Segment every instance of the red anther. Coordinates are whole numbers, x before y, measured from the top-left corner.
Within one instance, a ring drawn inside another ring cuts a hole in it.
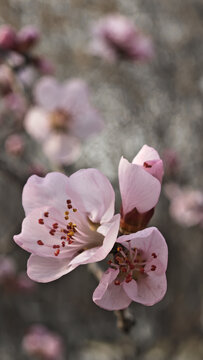
[[[62,247],[65,247],[65,243],[66,242],[62,241]]]
[[[144,162],[143,166],[146,168],[151,168],[153,166],[151,165],[146,162]]]
[[[157,257],[156,253],[152,253],[152,257],[157,258]]]
[[[107,263],[110,265],[112,264],[112,261],[110,260],[109,259]]]
[[[122,267],[120,268],[121,272],[122,272],[126,273],[127,271],[128,270],[124,267]]]
[[[55,231],[57,230],[51,229],[49,232],[51,236],[52,234],[52,236],[55,235]]]
[[[38,223],[40,224],[44,224],[44,220],[42,219],[38,219]]]
[[[133,270],[135,267],[133,264],[129,264],[130,269]]]
[[[70,203],[67,207],[69,208],[67,209],[71,209],[72,207],[72,205]]]
[[[49,215],[49,212],[45,212],[44,215],[46,217],[50,216]]]
[[[69,240],[68,243],[71,244],[73,243],[73,240]]]
[[[58,248],[54,253],[55,256],[58,256],[60,252],[60,250]]]
[[[118,246],[117,249],[118,253],[119,252],[123,249],[122,248]]]
[[[141,267],[139,271],[141,272],[139,273],[144,273],[144,267]]]
[[[39,240],[37,241],[38,245],[43,245],[45,244],[41,241],[43,240]]]
[[[53,225],[52,223],[52,227],[55,229],[59,228],[58,227],[58,223],[54,223]]]
[[[66,201],[67,204],[71,204],[71,200],[70,199]]]
[[[61,236],[61,240],[66,240],[66,237],[65,236]]]
[[[156,266],[154,265],[151,266],[151,271],[155,271],[156,270]]]
[[[60,248],[60,245],[53,245],[54,250],[55,249]]]
[[[132,275],[128,274],[130,275],[126,275],[128,276],[126,277],[125,282],[128,283],[132,280]]]
[[[115,280],[114,283],[116,285],[120,285],[120,281],[119,280]]]

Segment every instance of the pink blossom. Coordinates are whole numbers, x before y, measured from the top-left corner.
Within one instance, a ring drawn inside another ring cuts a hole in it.
[[[177,173],[179,166],[179,159],[177,154],[174,150],[169,148],[170,149],[165,149],[162,155],[165,170],[165,174],[169,176],[175,175]]]
[[[4,25],[0,27],[0,47],[5,50],[8,50],[13,49],[16,43],[16,33],[14,29],[9,25]]]
[[[122,58],[134,61],[141,60],[149,60],[153,55],[153,48],[151,40],[144,35],[136,29],[133,23],[127,18],[119,14],[113,14],[105,17],[101,19],[97,22],[93,28],[93,39],[90,45],[90,51],[95,55],[100,56],[110,62],[113,62],[118,59]]]
[[[4,65],[0,65],[0,94],[4,95],[10,93],[12,91],[13,83],[13,76],[11,71],[8,66]]]
[[[31,109],[28,113],[25,119],[25,128],[29,134],[42,143],[43,149],[46,155],[54,162],[68,165],[74,162],[78,157],[80,153],[80,142],[78,138],[87,138],[92,134],[98,132],[102,127],[102,121],[95,109],[90,106],[88,95],[88,90],[86,85],[82,80],[76,79],[68,81],[60,86],[55,79],[51,77],[44,77],[37,85],[35,91],[37,106]]]
[[[133,234],[121,236],[117,239],[118,243],[117,251],[114,255],[113,259],[110,263],[110,268],[104,274],[98,286],[95,290],[93,296],[93,301],[99,306],[107,310],[118,310],[126,308],[133,301],[149,306],[153,305],[161,300],[165,295],[167,287],[166,275],[165,274],[167,266],[168,252],[165,240],[159,231],[155,227],[151,227]]]
[[[23,205],[26,215],[22,225],[22,232],[14,237],[15,242],[24,249],[32,254],[28,261],[28,276],[35,281],[44,282],[52,281],[68,273],[79,265],[99,261],[105,258],[112,248],[116,240],[118,231],[120,218],[119,214],[114,216],[114,209],[115,195],[112,187],[107,178],[96,169],[85,169],[77,172],[69,177],[57,172],[49,173],[44,179],[34,175],[29,178],[23,190]]]
[[[121,214],[122,212],[121,227],[129,232],[134,232],[145,227],[153,214],[156,205],[158,201],[161,189],[161,183],[163,175],[163,164],[156,150],[151,147],[144,145],[130,164],[125,158],[121,158],[119,166],[119,182],[122,201],[122,207]]]
[[[35,45],[36,45],[40,38],[40,34],[37,28],[31,25],[29,25],[24,27],[17,33],[16,44],[16,50],[24,53],[28,51]]]
[[[199,224],[203,226],[203,192],[199,190],[195,190],[190,187],[185,187],[181,188],[178,184],[173,183],[169,183],[165,185],[164,190],[166,195],[170,201],[170,206],[169,211],[172,218],[178,223],[183,226],[188,227],[194,226]]]
[[[5,149],[7,153],[13,155],[18,156],[22,154],[25,146],[24,141],[21,135],[15,134],[13,134],[8,136],[5,142]]]
[[[30,356],[36,356],[40,359],[47,360],[57,360],[61,359],[63,351],[63,345],[62,338],[57,334],[49,330],[43,325],[38,324],[32,326],[24,337],[22,343],[23,350]]]

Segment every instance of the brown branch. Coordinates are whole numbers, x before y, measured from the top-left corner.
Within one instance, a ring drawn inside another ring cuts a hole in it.
[[[117,327],[121,330],[126,333],[129,333],[131,329],[135,324],[135,320],[134,317],[130,311],[128,307],[127,309],[122,310],[118,310],[114,311],[115,316],[116,314],[117,320]],[[91,263],[93,264],[88,264],[88,269],[94,276],[100,282],[103,272],[99,265],[96,263]]]

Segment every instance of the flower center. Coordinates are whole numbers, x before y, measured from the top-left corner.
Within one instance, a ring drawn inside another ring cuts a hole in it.
[[[156,265],[152,264],[151,268],[146,272],[145,268],[147,263],[150,263],[153,259],[157,258],[156,252],[151,254],[152,260],[146,260],[145,255],[143,251],[136,248],[132,249],[129,246],[129,250],[121,246],[118,246],[114,255],[113,259],[108,262],[111,268],[115,269],[115,270],[119,269],[119,273],[117,277],[114,282],[115,285],[119,285],[124,282],[128,283],[133,280],[138,281],[140,277],[147,276],[147,272],[156,270]]]
[[[61,248],[64,248],[72,244],[74,240],[74,236],[77,230],[77,224],[73,223],[70,219],[71,215],[73,216],[73,213],[77,212],[77,209],[72,207],[72,202],[69,198],[66,202],[66,205],[67,209],[64,213],[64,217],[62,221],[59,221],[53,217],[55,216],[49,212],[44,212],[43,217],[39,218],[38,221],[39,224],[45,226],[50,235],[53,236],[54,241],[52,246],[53,250],[55,256],[58,256],[60,252]],[[40,246],[44,246],[44,242],[41,240],[37,240],[37,244]],[[65,221],[66,225],[64,227],[64,223]]]
[[[62,109],[57,109],[53,111],[49,114],[51,124],[51,128],[57,131],[63,132],[61,131],[67,130],[67,126],[69,122],[70,122],[72,118],[71,114],[70,114]]]

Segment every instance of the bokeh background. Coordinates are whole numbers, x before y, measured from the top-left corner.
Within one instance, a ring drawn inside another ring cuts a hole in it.
[[[90,88],[92,103],[100,110],[105,122],[105,130],[85,143],[79,160],[67,170],[68,174],[80,168],[95,167],[102,171],[110,180],[118,193],[118,183],[117,172],[119,160],[122,154],[131,161],[144,143],[155,147],[161,155],[168,148],[173,149],[179,159],[179,167],[174,179],[180,184],[202,189],[203,121],[203,107],[202,103],[203,87],[203,0],[36,0],[0,0],[0,24],[9,23],[18,29],[27,24],[33,24],[38,27],[43,37],[37,50],[52,60],[56,67],[56,74],[60,80],[75,77],[80,77],[87,81]],[[113,313],[101,309],[92,302],[91,296],[97,282],[83,265],[67,276],[49,284],[37,284],[35,291],[26,293],[12,293],[1,289],[0,302],[0,360],[18,360],[31,359],[21,350],[21,341],[28,327],[34,323],[41,323],[62,336],[65,344],[65,359],[73,360],[192,360],[203,360],[203,284],[202,280],[203,268],[203,246],[202,229],[198,227],[186,228],[179,226],[169,215],[169,202],[162,192],[161,198],[150,224],[158,227],[165,237],[169,247],[168,288],[167,294],[162,302],[150,308],[137,304],[132,304],[131,309],[136,319],[136,325],[128,336],[123,334],[116,328],[116,320]],[[19,233],[23,216],[21,197],[27,167],[30,159],[40,157],[40,161],[45,161],[38,152],[38,147],[29,137],[25,138],[28,146],[23,159],[9,157],[3,150],[4,141],[9,131],[9,121],[2,124],[0,130],[0,253],[12,256],[15,260],[19,271],[25,270],[28,254],[16,246],[12,241],[13,235]],[[111,12],[118,12],[130,17],[143,32],[151,36],[155,47],[155,57],[151,62],[142,63],[118,62],[114,64],[109,64],[100,59],[92,57],[88,52],[91,23]],[[121,204],[118,195],[117,210]],[[171,180],[166,175],[164,182]]]

